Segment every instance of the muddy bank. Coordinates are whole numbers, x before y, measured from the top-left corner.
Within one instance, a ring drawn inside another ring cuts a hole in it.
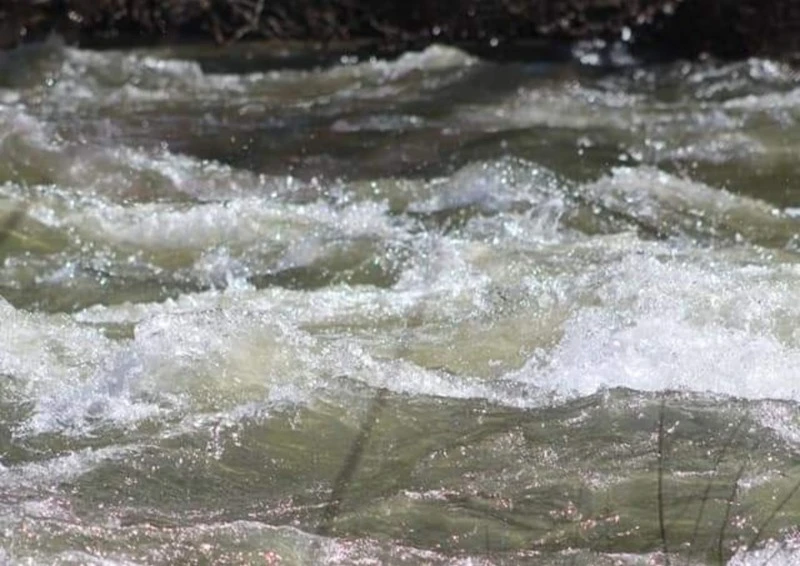
[[[56,31],[71,42],[97,47],[189,41],[211,41],[221,44],[254,39],[316,41],[324,44],[336,41],[366,40],[382,46],[401,48],[437,42],[484,44],[504,49],[529,41],[551,44],[577,39],[629,40],[635,49],[668,57],[691,57],[705,52],[724,57],[742,57],[750,55],[787,55],[800,47],[800,0],[440,0],[410,0],[402,3],[395,0],[6,0],[0,4],[0,48],[10,48],[23,42],[39,40]]]

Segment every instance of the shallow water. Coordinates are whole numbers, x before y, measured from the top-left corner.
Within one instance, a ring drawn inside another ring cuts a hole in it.
[[[800,183],[800,73],[768,59],[604,68],[574,63],[495,63],[440,45],[389,60],[348,57],[297,66],[296,55],[253,46],[225,56],[197,49],[92,53],[51,42],[0,55],[0,219],[7,219],[0,251],[0,564],[796,564],[800,511]]]

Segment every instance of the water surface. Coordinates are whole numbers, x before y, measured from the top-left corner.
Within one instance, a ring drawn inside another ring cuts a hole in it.
[[[311,61],[271,50],[241,48],[239,59],[194,49],[88,52],[53,42],[0,55],[0,219],[7,219],[0,257],[0,562],[12,564],[798,564],[800,447],[800,74],[772,60],[593,67],[591,58],[565,63],[496,63],[439,45],[390,60],[348,55]]]

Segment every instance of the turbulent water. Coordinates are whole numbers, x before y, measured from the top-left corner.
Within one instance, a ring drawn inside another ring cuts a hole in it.
[[[202,50],[95,52],[49,42],[0,56],[0,564],[798,564],[800,555],[800,72],[772,60],[598,66],[586,55],[562,63],[495,63],[440,45],[389,60],[349,56],[324,61],[252,46],[227,54]]]

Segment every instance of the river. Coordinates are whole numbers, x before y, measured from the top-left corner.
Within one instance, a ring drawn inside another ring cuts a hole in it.
[[[222,52],[196,46],[120,51],[81,50],[53,41],[0,54],[0,564],[308,564],[800,564],[800,72],[780,62],[761,59],[730,63],[709,60],[643,65],[617,54],[609,67],[586,49],[565,62],[492,62],[443,45],[384,59],[362,54],[318,54],[253,44]]]

